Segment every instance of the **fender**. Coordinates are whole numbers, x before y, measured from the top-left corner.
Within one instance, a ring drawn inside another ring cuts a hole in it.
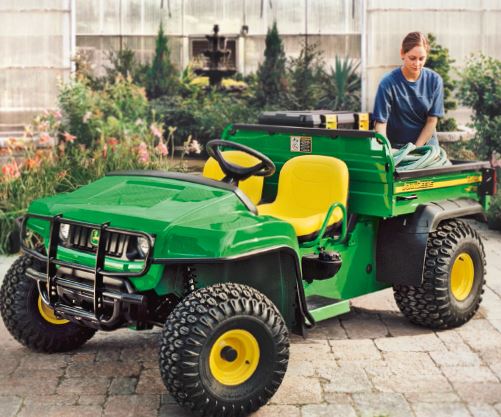
[[[484,221],[485,217],[482,205],[477,201],[469,199],[450,199],[419,205],[415,213],[382,220],[379,225],[376,248],[376,262],[377,280],[384,283],[414,286],[421,286],[428,238],[429,233],[435,231],[441,221],[452,218],[472,216],[480,216]]]
[[[302,280],[302,274],[297,251],[288,246],[277,246],[268,248],[259,249],[251,252],[224,258],[186,258],[156,259],[152,262],[169,266],[189,266],[199,273],[204,287],[222,282],[230,282],[250,285],[268,297],[276,306],[282,315],[289,329],[293,332],[304,337],[307,329],[311,328],[315,325],[315,321],[308,310]]]

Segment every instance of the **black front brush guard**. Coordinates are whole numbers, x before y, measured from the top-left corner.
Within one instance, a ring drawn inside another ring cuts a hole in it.
[[[121,312],[124,307],[133,305],[138,307],[138,322],[146,317],[146,296],[131,293],[132,287],[125,277],[140,277],[147,273],[152,263],[153,236],[146,233],[113,228],[109,227],[109,222],[99,225],[62,218],[62,215],[50,216],[27,214],[21,222],[21,247],[24,252],[46,264],[46,273],[38,272],[31,269],[27,275],[36,280],[39,292],[44,302],[52,308],[57,315],[76,322],[83,322],[92,327],[106,330],[110,330],[119,326],[122,321]],[[138,272],[109,272],[104,270],[106,242],[109,234],[114,232],[126,235],[147,238],[150,244],[150,249],[144,260],[144,268]],[[95,254],[96,260],[94,268],[72,262],[57,260],[57,253],[60,227],[61,223],[92,228],[100,230],[99,241]],[[50,229],[47,256],[25,245],[26,227],[27,222],[30,217],[44,220],[50,222]],[[58,288],[78,291],[91,298],[93,306],[92,312],[79,307],[69,306],[60,302],[58,294]],[[57,272],[57,267],[67,267],[93,274],[93,285],[78,282],[58,277]],[[118,278],[130,292],[126,293],[107,289],[103,283],[104,276]],[[109,317],[104,317],[105,297],[109,305],[109,299],[113,300],[113,313]]]

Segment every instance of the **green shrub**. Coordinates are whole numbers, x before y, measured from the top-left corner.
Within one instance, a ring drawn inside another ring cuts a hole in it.
[[[453,160],[461,160],[465,161],[469,160],[471,161],[478,160],[478,156],[470,148],[468,142],[462,141],[458,141],[456,142],[441,142],[440,145],[446,151],[448,159]]]
[[[144,129],[144,125],[150,118],[148,102],[144,90],[133,83],[131,79],[126,79],[119,77],[114,84],[106,84],[105,88],[98,94],[98,98],[96,112],[98,116],[101,115],[101,122],[99,133],[106,136],[113,136],[122,139],[129,135],[139,133]]]
[[[14,219],[25,211],[32,199],[72,190],[97,179],[109,171],[133,169],[168,169],[168,153],[173,154],[172,142],[169,150],[165,139],[172,140],[172,132],[164,139],[163,129],[154,122],[144,90],[133,83],[131,79],[118,75],[114,83],[106,83],[101,89],[93,91],[87,79],[80,77],[60,87],[59,101],[62,111],[46,112],[36,117],[31,125],[26,128],[26,135],[33,139],[33,145],[24,149],[24,161],[19,166],[14,159],[3,166],[0,181],[0,252],[6,252],[9,242],[9,237],[14,229]],[[18,151],[24,146],[17,143]],[[39,150],[40,144],[46,147]]]
[[[358,72],[359,62],[347,58],[342,59],[336,55],[335,62],[335,66],[330,68],[330,73],[326,73],[323,78],[324,93],[317,106],[320,108],[324,108],[332,110],[360,111],[361,101],[361,78]]]
[[[61,86],[59,96],[59,104],[63,116],[61,130],[66,131],[76,136],[77,142],[91,147],[103,136],[113,136],[121,140],[128,135],[138,133],[141,129],[140,123],[146,124],[150,119],[149,107],[144,90],[133,83],[131,79],[118,76],[115,82],[105,84],[101,90],[93,91],[87,81],[83,79],[76,79],[71,82]]]
[[[176,144],[180,145],[189,135],[203,144],[212,139],[219,138],[227,125],[231,123],[255,123],[260,110],[249,105],[248,98],[240,95],[211,89],[207,91],[201,91],[184,98],[179,96],[173,97],[166,96],[151,101],[150,105],[157,118],[163,121],[164,126],[177,126],[176,139]]]
[[[318,44],[304,44],[298,57],[290,59],[288,68],[290,83],[290,87],[287,99],[286,106],[286,110],[307,110],[316,108],[322,96],[324,87],[322,81],[324,76],[322,56],[322,52],[318,48]]]
[[[57,146],[44,149],[36,149],[36,142],[24,149],[24,160],[20,165],[13,159],[3,166],[0,181],[0,254],[9,250],[9,237],[16,231],[15,218],[23,214],[32,200],[62,192],[68,192],[97,179],[111,171],[137,169],[169,169],[169,160],[164,142],[159,140],[162,132],[153,124],[151,127],[145,126],[140,135],[127,136],[120,140],[114,137],[103,137],[91,148],[76,143],[73,136],[67,135]],[[40,132],[33,132],[34,136],[38,136]]]
[[[276,22],[274,22],[272,28],[268,30],[265,41],[264,60],[259,66],[256,76],[257,80],[255,87],[256,104],[260,107],[273,106],[279,106],[284,102],[287,92],[287,82],[286,65],[287,61],[284,50],[283,44],[278,32]]]
[[[72,133],[77,136],[79,142],[88,146],[94,142],[99,136],[100,117],[92,117],[93,114],[97,112],[97,101],[98,103],[97,93],[92,90],[87,81],[81,79],[77,79],[72,82],[61,86],[58,99],[59,105],[64,115],[63,125],[62,129]]]
[[[137,60],[134,51],[125,46],[124,48],[118,51],[111,51],[106,55],[111,65],[105,68],[106,74],[102,82],[103,85],[105,82],[112,83],[119,77],[126,78],[132,78],[135,84],[141,86],[145,86],[146,80],[146,72],[148,69],[148,65],[141,65]]]
[[[478,154],[481,159],[495,159],[495,152],[501,149],[501,107],[501,60],[482,55],[478,55],[470,58],[461,76],[459,96],[463,104],[472,108],[473,112],[472,119],[472,124],[475,130],[475,136],[470,142],[473,150]],[[489,226],[501,229],[500,221],[501,217],[501,192],[498,180],[498,193],[492,199],[491,207],[488,213]],[[498,167],[498,179],[501,171]]]
[[[444,132],[453,132],[458,130],[458,126],[456,120],[453,118],[447,117],[443,117],[445,118],[440,118],[437,124],[437,131]]]
[[[501,61],[494,58],[482,55],[478,55],[470,58],[461,76],[459,92],[459,96],[463,104],[473,109],[472,124],[476,132],[474,138],[471,142],[474,150],[482,159],[490,159],[492,152],[501,150],[501,105]]]
[[[496,195],[492,197],[491,201],[491,205],[489,210],[487,214],[488,224],[491,229],[500,230],[501,232],[501,191],[498,191]],[[498,181],[497,189],[499,190],[501,186],[501,181]]]
[[[436,37],[432,34],[428,34],[428,38],[430,45],[430,52],[427,58],[426,66],[436,72],[442,77],[444,90],[444,106],[446,115],[449,110],[453,110],[457,108],[457,102],[453,97],[454,89],[456,88],[457,82],[450,77],[450,71],[455,60],[450,57],[448,48],[445,48],[437,42]],[[456,119],[444,116],[443,118],[439,119],[437,126],[437,131],[453,131],[457,130],[457,124]]]
[[[162,23],[160,25],[156,40],[155,54],[152,62],[146,71],[146,87],[148,98],[153,99],[166,95],[172,95],[177,94],[179,87],[178,74],[170,59],[170,50],[168,44],[168,39],[164,33]]]

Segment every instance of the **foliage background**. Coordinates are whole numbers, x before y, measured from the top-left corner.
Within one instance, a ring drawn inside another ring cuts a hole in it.
[[[497,167],[498,191],[496,195],[492,200],[492,204],[488,214],[489,225],[501,231],[501,154],[501,61],[481,54],[470,58],[465,69],[461,75],[459,90],[459,96],[463,104],[471,108],[473,112],[472,119],[472,126],[475,130],[475,135],[469,146],[481,160],[491,160],[492,165]]]
[[[445,116],[438,121],[437,128],[438,131],[456,131],[458,127],[455,119],[447,116],[447,112],[457,108],[457,102],[454,96],[454,91],[456,87],[457,83],[452,77],[451,71],[455,60],[451,58],[448,48],[444,47],[437,42],[436,37],[432,34],[428,34],[427,37],[430,44],[430,52],[426,61],[426,67],[427,67],[435,71],[442,77],[444,90],[444,100]]]
[[[173,169],[172,158],[176,150],[181,157],[193,151],[198,154],[208,140],[219,137],[228,123],[255,123],[262,110],[297,109],[360,110],[360,87],[359,62],[337,56],[333,67],[327,68],[317,44],[305,43],[298,57],[287,58],[275,23],[267,32],[264,59],[257,72],[246,77],[236,73],[233,80],[226,80],[220,88],[207,87],[189,66],[181,71],[172,65],[168,40],[161,25],[156,40],[155,56],[149,65],[140,65],[131,49],[109,52],[110,64],[103,77],[95,77],[84,57],[77,57],[77,74],[71,82],[60,85],[59,110],[40,114],[26,129],[25,136],[32,144],[13,142],[7,147],[8,161],[3,167],[0,182],[0,252],[7,251],[15,227],[14,218],[24,212],[32,199],[73,190],[102,176],[109,171],[127,169]],[[473,110],[472,124],[477,134],[469,145],[458,144],[449,146],[449,152],[463,159],[497,159],[492,151],[501,151],[501,61],[480,55],[471,58],[458,83],[453,81],[450,73],[454,62],[447,49],[438,44],[433,36],[429,34],[431,45],[428,66],[439,72],[444,80],[446,111],[455,108],[455,90],[462,103]],[[492,227],[501,228],[501,198],[499,194],[493,199],[488,221]],[[441,123],[442,128],[456,128],[454,119],[444,119]]]

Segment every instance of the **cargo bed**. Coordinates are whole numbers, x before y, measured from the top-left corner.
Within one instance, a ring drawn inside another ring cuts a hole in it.
[[[300,126],[258,125],[235,124],[228,127],[223,134],[223,138],[249,146],[265,154],[275,162],[277,171],[275,175],[265,180],[263,199],[271,202],[275,197],[280,169],[287,160],[296,156],[307,154],[314,154],[332,156],[343,160],[348,166],[350,178],[348,210],[352,213],[375,216],[386,218],[414,212],[417,206],[428,202],[464,198],[479,201],[486,210],[493,187],[493,172],[488,161],[452,161],[452,166],[406,171],[397,171],[394,165],[391,146],[387,139],[371,130],[312,128]]]

